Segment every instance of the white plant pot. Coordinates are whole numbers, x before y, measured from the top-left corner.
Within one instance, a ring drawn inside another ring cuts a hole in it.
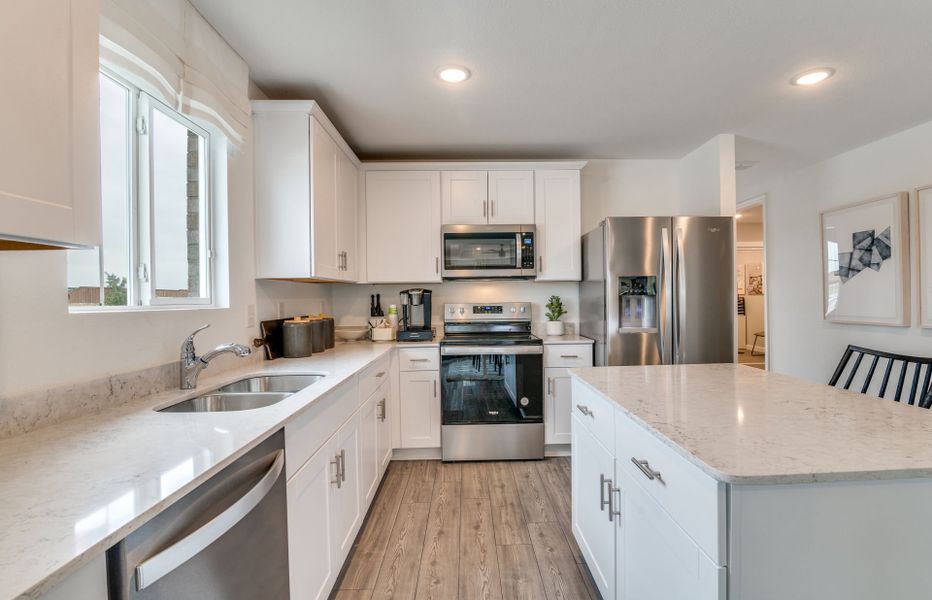
[[[564,335],[564,323],[561,321],[547,321],[545,324],[545,331],[548,336],[560,336]]]

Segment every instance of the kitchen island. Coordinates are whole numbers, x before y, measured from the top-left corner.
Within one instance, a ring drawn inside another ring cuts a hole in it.
[[[932,412],[736,364],[573,369],[573,532],[604,598],[774,599],[799,598],[840,599],[927,598],[932,587],[932,572],[925,563],[932,547]]]

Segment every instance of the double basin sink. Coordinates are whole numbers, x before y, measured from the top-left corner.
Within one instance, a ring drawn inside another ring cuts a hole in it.
[[[185,400],[160,409],[159,412],[224,412],[248,410],[271,406],[322,379],[325,375],[317,374],[305,375],[275,375],[255,376],[235,381],[203,395]]]

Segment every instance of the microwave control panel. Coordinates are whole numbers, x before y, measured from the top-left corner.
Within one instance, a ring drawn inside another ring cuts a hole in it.
[[[535,269],[535,258],[536,254],[534,246],[534,233],[528,232],[520,233],[521,239],[521,251],[522,269]]]

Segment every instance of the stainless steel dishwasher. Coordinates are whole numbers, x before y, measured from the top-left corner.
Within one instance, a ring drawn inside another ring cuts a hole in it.
[[[110,600],[253,600],[257,599],[286,600],[289,596],[285,478],[284,473],[284,433],[279,431],[108,550],[107,556]]]

